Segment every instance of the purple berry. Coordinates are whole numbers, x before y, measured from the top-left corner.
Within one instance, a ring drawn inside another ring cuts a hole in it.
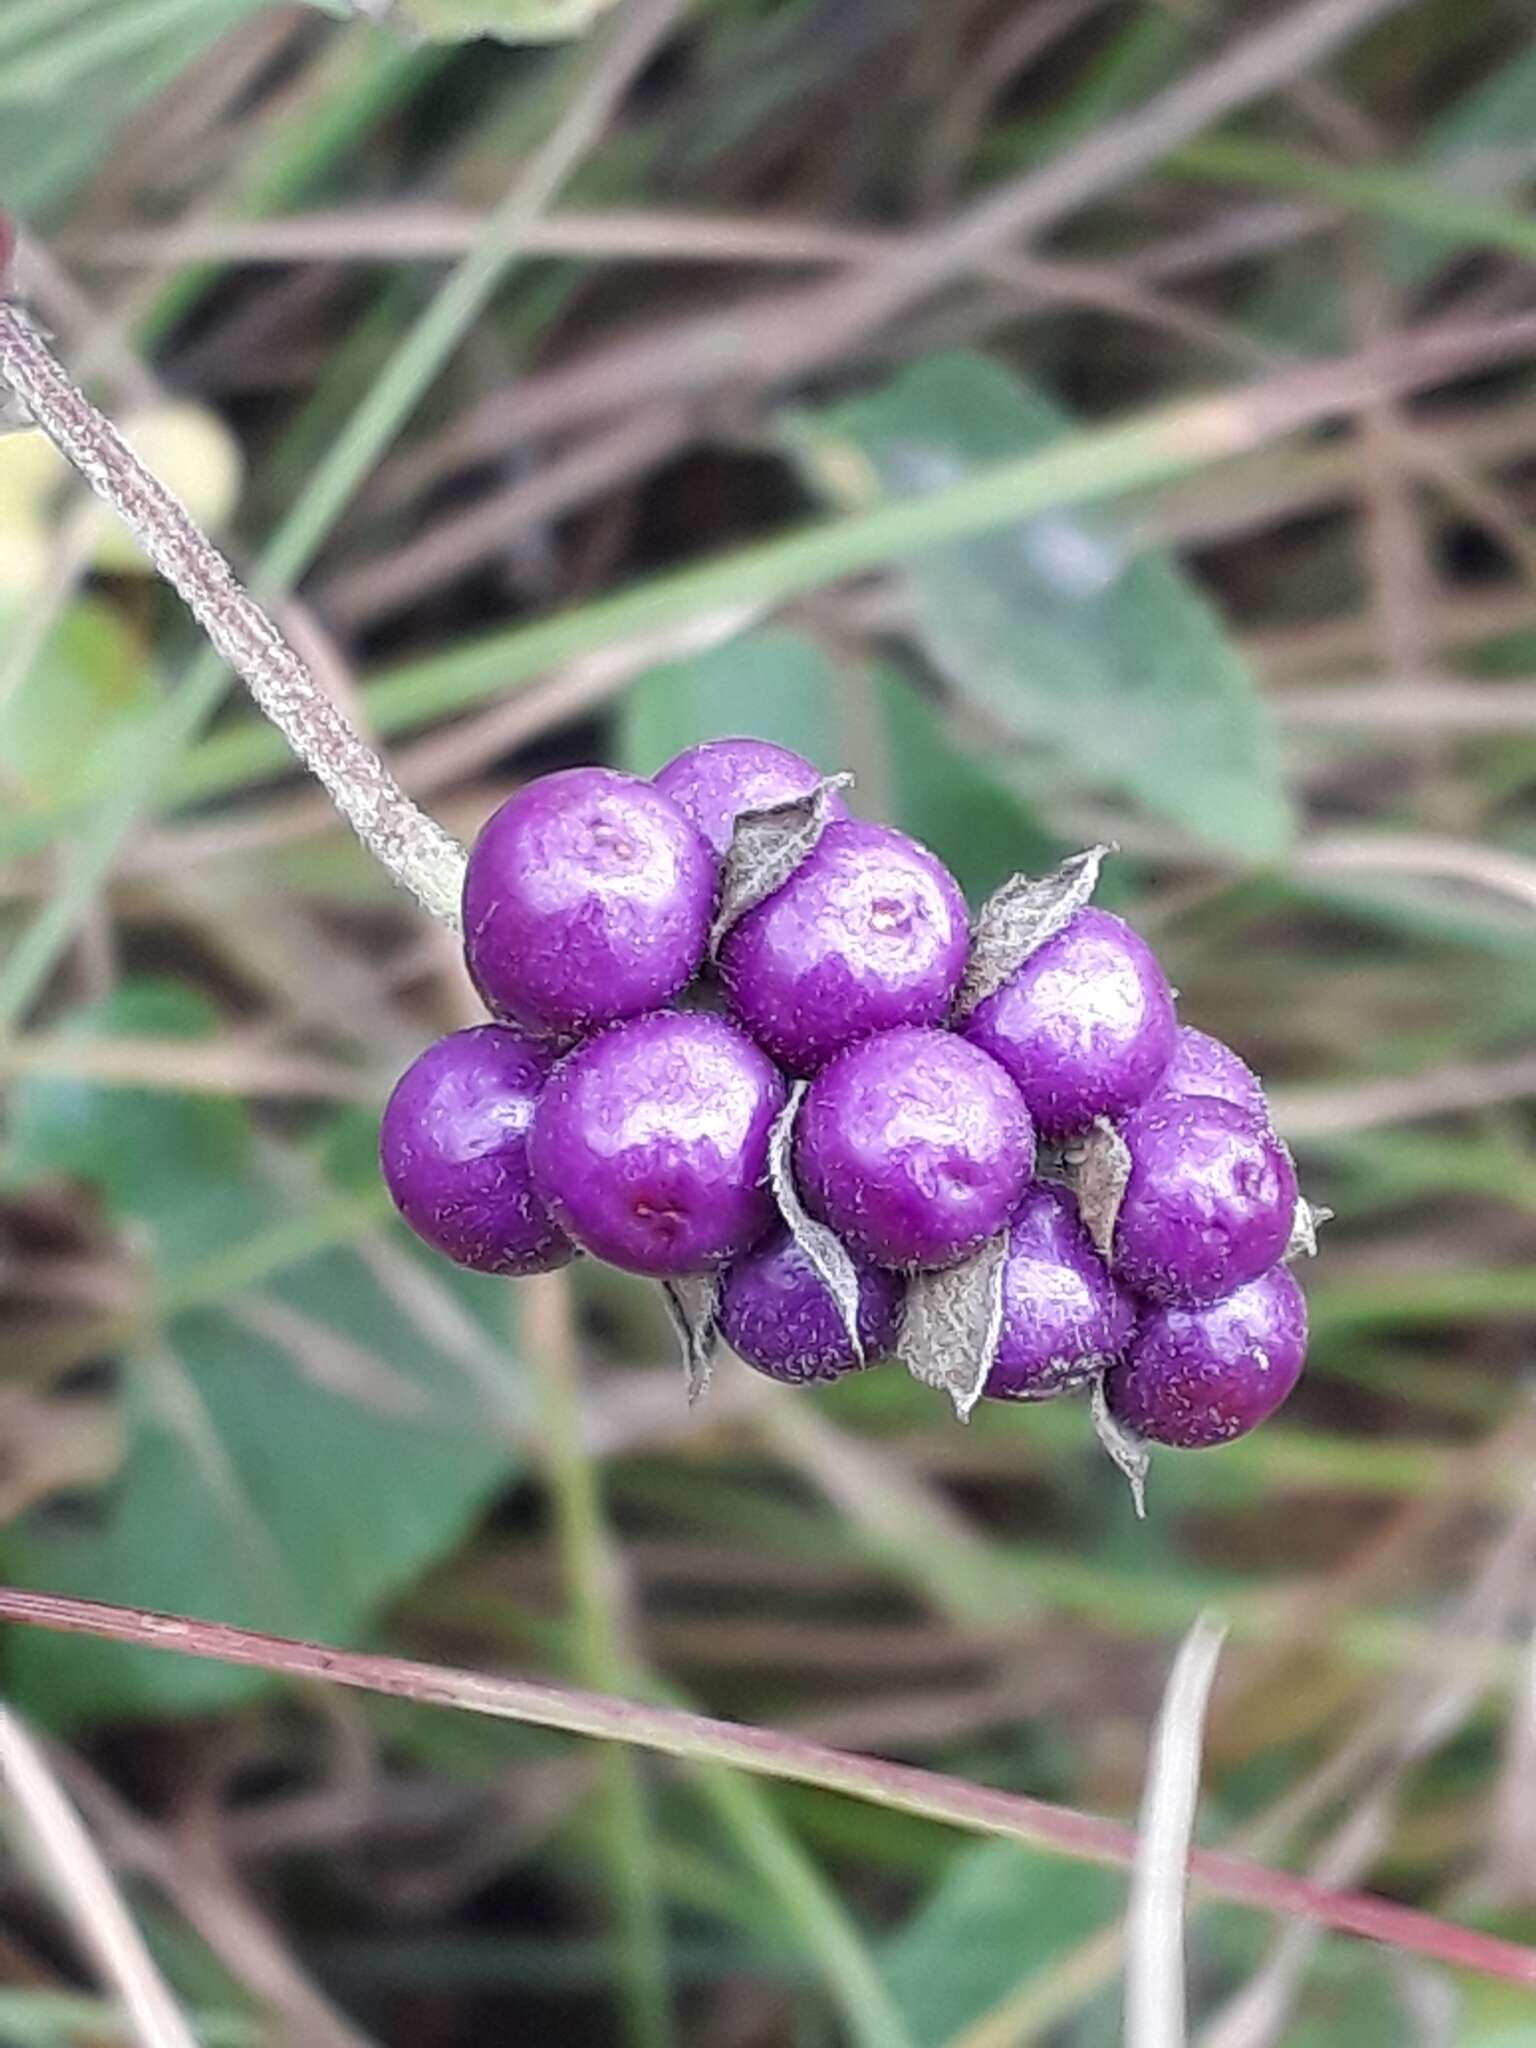
[[[943,1023],[964,970],[969,941],[967,906],[955,880],[933,854],[897,830],[854,820],[829,824],[818,843],[785,884],[735,923],[719,951],[720,973],[731,1011],[776,1060],[791,1071],[808,1075],[854,1041],[901,1026]]]
[[[782,1229],[728,1267],[719,1303],[720,1328],[728,1343],[748,1363],[771,1378],[790,1384],[835,1380],[855,1369],[857,1361],[835,1300],[789,1232]],[[858,1268],[858,1327],[867,1360],[888,1352],[895,1341],[905,1291],[898,1275],[866,1263]]]
[[[400,1213],[421,1239],[461,1266],[492,1274],[526,1274],[558,1268],[571,1258],[573,1247],[555,1224],[531,1183],[527,1134],[552,1061],[548,1051],[512,1030],[489,1024],[448,1035],[421,1053],[396,1084],[381,1119],[380,1160],[385,1181]]]
[[[1268,1107],[1260,1079],[1230,1047],[1205,1032],[1186,1026],[1179,1030],[1173,1056],[1156,1087],[1156,1095],[1215,1097],[1228,1102],[1268,1122]]]
[[[1070,1196],[1060,1187],[1037,1182],[1026,1194],[1011,1226],[1003,1279],[1003,1323],[997,1351],[984,1390],[988,1398],[1016,1400],[1040,1400],[1085,1384],[1126,1348],[1136,1324],[1133,1306],[1101,1260]]]
[[[1297,1197],[1295,1172],[1285,1148],[1262,1120],[1228,1102],[1211,1097],[1158,1095],[1124,1123],[1122,1134],[1130,1151],[1131,1168],[1114,1231],[1111,1260],[1117,1277],[1134,1291],[1156,1301],[1186,1305],[1213,1301],[1258,1278],[1282,1257],[1289,1241]]]
[[[655,774],[654,783],[674,802],[708,842],[718,859],[723,859],[730,846],[736,817],[744,810],[765,808],[811,794],[822,777],[816,767],[797,753],[771,742],[738,736],[703,743],[683,751]],[[829,815],[840,820],[848,815],[842,797],[833,792],[829,801]]]
[[[529,1143],[533,1179],[556,1219],[577,1243],[618,1267],[660,1277],[698,1274],[719,1267],[752,1247],[773,1224],[775,1209],[767,1184],[767,1139],[786,1098],[783,1081],[764,1054],[727,1020],[702,1012],[659,1012],[621,1024],[587,1042],[557,1065],[540,1100]]]
[[[1017,1206],[1034,1170],[1034,1131],[1021,1095],[1002,1068],[979,1049],[940,1029],[903,1028],[861,1041],[838,1056],[811,1083],[797,1121],[794,1157],[806,1201],[856,1255],[895,1269],[938,1268],[957,1262],[999,1231]]]
[[[702,963],[712,914],[716,874],[709,848],[672,801],[647,782],[597,767],[558,771],[526,786],[498,809],[482,828],[468,859],[462,920],[469,972],[490,1007],[530,1030],[565,1038],[641,1013],[668,1000],[687,984]]]
[[[1016,1080],[1042,1135],[1058,1139],[1084,1130],[1102,1115],[1116,1120],[1134,1108],[1153,1090],[1174,1052],[1177,1028],[1172,993],[1151,949],[1122,919],[1092,907],[1078,911],[1060,931],[1038,948],[1002,987],[979,1003],[963,1024],[964,1035],[999,1060]]]
[[[1273,1414],[1293,1390],[1303,1367],[1307,1341],[1307,1315],[1303,1294],[1288,1269],[1279,1265],[1222,1300],[1197,1308],[1166,1307],[1148,1311],[1124,1362],[1111,1370],[1106,1382],[1107,1403],[1114,1418],[1136,1435],[1164,1445],[1193,1449],[1225,1443],[1248,1432]]]

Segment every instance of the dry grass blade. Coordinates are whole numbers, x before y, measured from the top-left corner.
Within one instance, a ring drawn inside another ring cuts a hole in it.
[[[90,1039],[59,1034],[0,1039],[0,1080],[36,1075],[61,1076],[89,1083],[180,1094],[378,1102],[388,1085],[387,1078],[315,1058],[288,1054],[242,1039],[200,1042],[171,1039]]]
[[[682,1760],[709,1762],[819,1788],[973,1832],[1020,1840],[1068,1857],[1113,1866],[1131,1866],[1136,1852],[1136,1831],[1113,1820],[913,1767],[835,1749],[781,1732],[725,1721],[656,1704],[299,1641],[193,1618],[14,1588],[0,1588],[0,1620],[259,1668],[290,1680],[317,1681],[606,1740],[629,1742]],[[1238,1904],[1300,1918],[1464,1969],[1536,1987],[1536,1951],[1371,1895],[1341,1891],[1233,1856],[1196,1848],[1189,1854],[1190,1875],[1214,1895]]]
[[[1275,1091],[1277,1125],[1295,1139],[1312,1140],[1523,1101],[1536,1096],[1536,1056],[1521,1055],[1481,1067],[1458,1066],[1437,1068],[1419,1075],[1364,1081],[1348,1087]]]
[[[1022,177],[991,191],[864,275],[807,294],[780,315],[778,346],[768,351],[776,378],[793,377],[855,342],[889,318],[952,282],[992,251],[1035,236],[1120,186],[1208,127],[1309,69],[1386,17],[1404,10],[1409,0],[1307,0],[1243,38],[1118,120],[1094,126],[1082,140]]]
[[[16,1712],[0,1705],[0,1781],[21,1833],[30,1844],[39,1870],[65,1918],[122,2004],[125,2017],[140,2048],[197,2048],[196,2038],[160,1975],[90,1835],[59,1784],[41,1747]]]
[[[1184,1639],[1169,1679],[1152,1742],[1128,1911],[1126,1987],[1126,2048],[1185,2048],[1184,1905],[1200,1779],[1205,1716],[1225,1631],[1208,1618],[1201,1618]]]

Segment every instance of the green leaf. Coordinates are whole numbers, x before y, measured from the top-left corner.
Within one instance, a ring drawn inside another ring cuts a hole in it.
[[[910,573],[918,639],[948,681],[996,727],[1008,771],[1041,790],[1064,780],[1087,790],[1108,786],[1210,842],[1255,859],[1273,857],[1287,844],[1292,821],[1268,727],[1252,678],[1209,605],[1165,554],[1132,547],[1103,519],[1060,511],[921,556]],[[953,353],[918,364],[873,396],[827,412],[800,428],[812,473],[844,503],[932,492],[996,461],[1071,439],[1071,424],[1056,408],[982,357]]]
[[[310,0],[326,12],[346,18],[364,15],[405,27],[429,39],[448,42],[488,38],[513,43],[531,43],[567,40],[589,31],[617,0],[393,0],[393,4],[366,4],[366,0]]]
[[[941,710],[904,675],[887,666],[876,673],[875,683],[886,738],[886,762],[895,818],[902,828],[932,848],[957,876],[973,905],[981,903],[1003,881],[1019,871],[1042,872],[1054,866],[1063,849],[1045,832],[1024,800],[993,773],[984,754],[967,752],[950,734]]]
[[[1090,1866],[1070,1863],[1015,1844],[998,1842],[963,1851],[911,1921],[886,1946],[882,1963],[887,1983],[920,2048],[937,2048],[988,2012],[1056,1956],[1114,1919],[1123,1903],[1124,1879]]]
[[[112,1485],[76,1510],[35,1513],[6,1536],[6,1567],[20,1583],[335,1641],[358,1641],[380,1604],[455,1544],[518,1463],[487,1423],[483,1395],[463,1364],[411,1318],[355,1251],[309,1249],[257,1290],[181,1313],[123,1367],[124,1460]],[[242,1105],[110,1087],[55,1076],[26,1081],[17,1089],[10,1172],[24,1181],[63,1174],[95,1182],[118,1218],[141,1234],[155,1270],[190,1293],[199,1267],[255,1234],[295,1222],[292,1190],[264,1173]],[[261,1675],[39,1633],[7,1644],[9,1688],[23,1704],[58,1725],[106,1715],[200,1711],[248,1697],[267,1682]],[[77,1021],[77,1031],[196,1036],[215,1022],[201,1000],[174,986],[138,983]],[[432,1262],[422,1268],[495,1343],[505,1342],[513,1298],[505,1288]],[[415,1255],[399,1231],[394,1254],[403,1273]]]
[[[707,740],[746,735],[788,746],[830,774],[842,765],[837,709],[838,677],[829,659],[814,643],[787,631],[751,632],[697,655],[646,671],[629,686],[620,705],[617,736],[619,757],[630,772],[648,777],[683,749]]]
[[[13,1091],[6,1178],[19,1184],[63,1175],[96,1185],[117,1217],[150,1227],[156,1267],[173,1277],[264,1221],[265,1211],[251,1174],[252,1140],[246,1112],[238,1102],[124,1088],[109,1088],[61,1073],[28,1077]],[[65,1028],[68,1037],[201,1038],[214,1031],[217,1017],[203,998],[180,984],[143,981],[126,985],[105,1002],[76,1014]]]
[[[18,814],[44,814],[88,801],[108,789],[121,765],[120,748],[131,726],[143,726],[153,715],[159,699],[143,646],[111,608],[87,600],[71,606],[40,651],[21,687],[0,700],[0,798]],[[8,644],[21,629],[21,600],[11,599],[0,613],[0,644]]]

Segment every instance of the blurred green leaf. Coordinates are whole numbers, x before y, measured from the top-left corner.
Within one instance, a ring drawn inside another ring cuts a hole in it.
[[[750,632],[698,655],[647,670],[627,688],[619,709],[617,740],[620,760],[631,773],[649,776],[685,748],[703,741],[742,735],[773,741],[799,752],[828,773],[842,765],[837,712],[838,677],[829,659],[813,642],[787,631]]]
[[[115,612],[103,604],[87,601],[71,605],[29,669],[22,685],[0,701],[0,797],[19,812],[46,813],[93,798],[108,788],[120,765],[118,750],[130,725],[147,723],[159,701],[143,646]],[[11,600],[0,614],[0,643],[19,629],[20,600]]]
[[[392,0],[392,4],[372,5],[363,0],[310,0],[326,12],[346,18],[366,16],[411,30],[433,40],[458,41],[486,38],[516,43],[559,41],[586,33],[617,0]]]
[[[1042,790],[1063,777],[1080,787],[1110,786],[1212,843],[1260,859],[1284,850],[1292,821],[1268,727],[1251,677],[1210,607],[1167,556],[1126,543],[1105,520],[1061,511],[920,556],[911,573],[918,639],[951,684],[999,729],[1012,767]],[[930,359],[897,377],[878,394],[819,415],[801,428],[812,472],[843,503],[932,492],[986,465],[1070,438],[1071,424],[1055,407],[985,358],[952,353]]]
[[[21,1184],[63,1175],[96,1185],[119,1217],[150,1228],[158,1271],[172,1277],[265,1220],[266,1212],[252,1177],[252,1137],[245,1109],[236,1101],[96,1085],[62,1073],[31,1076],[14,1089],[5,1162],[7,1180]],[[214,1032],[217,1017],[207,1000],[183,985],[147,981],[128,984],[103,1004],[77,1013],[64,1028],[69,1037],[201,1038]]]
[[[1341,2043],[1402,2041],[1411,2031],[1410,2016],[1386,1952],[1373,1946],[1330,1939],[1320,1945],[1294,2018],[1285,2031],[1286,2048],[1338,2048]]]
[[[897,819],[903,828],[936,851],[958,878],[973,904],[980,902],[1007,877],[1019,871],[1046,870],[1059,859],[1062,849],[1042,828],[1025,802],[990,770],[985,755],[968,753],[949,732],[941,712],[906,676],[886,666],[877,673],[876,686],[886,739],[887,770]]]
[[[1459,2000],[1457,2048],[1527,2048],[1532,2038],[1532,1995],[1529,1989],[1495,1979],[1460,1972],[1451,1974]],[[1516,1923],[1509,1931],[1513,1939],[1527,1939],[1529,1928]]]
[[[356,1641],[379,1604],[452,1546],[518,1462],[487,1425],[484,1398],[462,1362],[405,1312],[358,1253],[336,1248],[308,1251],[257,1291],[181,1313],[123,1369],[124,1461],[114,1484],[76,1512],[35,1514],[7,1535],[7,1568],[21,1583],[336,1641]],[[126,1226],[142,1230],[161,1278],[181,1279],[259,1230],[294,1221],[295,1194],[264,1169],[241,1104],[111,1088],[51,1075],[18,1087],[9,1170],[23,1181],[64,1174],[93,1181]],[[57,1724],[105,1715],[202,1710],[250,1696],[267,1682],[258,1674],[40,1634],[9,1644],[9,1684],[20,1702]],[[198,997],[166,984],[137,984],[77,1020],[76,1031],[196,1036],[214,1021]],[[451,1288],[461,1321],[477,1319],[489,1344],[504,1341],[512,1303],[507,1289],[433,1264],[427,1285]],[[395,1256],[404,1277],[413,1258],[401,1232]]]
[[[989,1843],[963,1852],[910,1922],[886,1945],[883,1960],[887,1982],[920,2048],[937,2048],[999,2003],[1033,1973],[1117,1915],[1123,1899],[1124,1879],[1090,1866],[1069,1863],[1011,1843]]]

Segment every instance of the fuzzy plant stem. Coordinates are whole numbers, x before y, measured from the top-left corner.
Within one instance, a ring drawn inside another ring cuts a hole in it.
[[[15,298],[0,296],[0,378],[89,486],[125,522],[153,565],[184,601],[219,655],[247,686],[258,706],[324,788],[366,848],[431,916],[456,929],[465,859],[461,845],[405,795],[377,753],[360,736],[181,504],[141,463],[104,415],[75,384]]]

